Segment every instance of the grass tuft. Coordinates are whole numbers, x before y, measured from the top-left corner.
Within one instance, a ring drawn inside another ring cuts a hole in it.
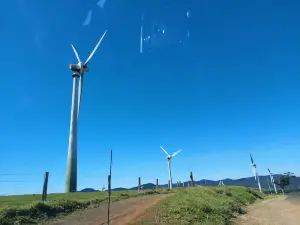
[[[231,224],[231,219],[237,214],[244,211],[243,207],[254,202],[258,199],[263,199],[264,195],[252,189],[241,187],[232,187],[227,186],[223,187],[206,187],[180,188],[176,189],[176,194],[163,199],[158,206],[156,206],[152,221],[147,221],[150,223],[162,224],[166,225],[171,224],[173,225],[178,224],[184,225],[193,224],[207,224],[205,225],[214,224],[223,225]]]

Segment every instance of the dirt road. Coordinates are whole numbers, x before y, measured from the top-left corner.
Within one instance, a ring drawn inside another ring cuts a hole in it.
[[[128,199],[111,203],[111,208],[110,225],[124,225],[128,224],[133,221],[139,216],[143,214],[146,210],[159,203],[159,201],[167,196],[167,194],[163,194],[159,195],[151,196],[146,196]],[[68,216],[59,220],[52,222],[48,224],[55,225],[103,225],[107,224],[107,205],[105,204],[97,208],[88,210],[89,211],[78,212],[73,215]]]
[[[249,206],[247,210],[247,214],[242,215],[235,221],[237,225],[300,225],[300,194],[293,194],[286,196],[282,196],[266,200]]]

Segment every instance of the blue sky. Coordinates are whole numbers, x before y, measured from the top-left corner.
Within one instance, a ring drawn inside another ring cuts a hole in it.
[[[72,80],[68,65],[77,62],[70,45],[74,44],[82,59],[87,58],[93,47],[107,28],[107,34],[90,64],[90,71],[86,75],[79,121],[78,164],[78,188],[91,187],[99,190],[106,181],[109,167],[109,154],[112,147],[114,156],[113,173],[113,187],[130,187],[136,185],[138,176],[142,176],[142,182],[155,182],[157,176],[161,183],[167,183],[167,168],[165,156],[158,146],[162,145],[171,153],[182,147],[182,152],[172,160],[173,181],[188,179],[190,169],[194,172],[195,179],[209,179],[236,178],[252,176],[249,153],[253,154],[260,174],[267,174],[268,167],[276,173],[291,171],[299,175],[300,140],[300,75],[300,30],[299,1],[262,1],[196,1],[183,3],[163,1],[138,4],[107,0],[103,8],[97,6],[97,1],[69,0],[54,1],[22,0],[3,1],[1,42],[0,43],[2,67],[0,125],[0,194],[41,193],[44,171],[50,171],[49,192],[64,192],[69,130]],[[147,44],[142,56],[139,51],[141,12],[145,13],[145,32],[150,32],[154,22],[167,30],[166,34],[154,41],[149,54]],[[91,9],[91,20],[87,26],[82,25]],[[185,15],[190,10],[191,17],[187,19]],[[185,36],[188,29],[191,36]]]

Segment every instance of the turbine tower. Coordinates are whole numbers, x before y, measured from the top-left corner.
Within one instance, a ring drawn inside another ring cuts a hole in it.
[[[88,68],[87,66],[90,60],[93,56],[98,47],[102,41],[107,31],[105,31],[101,38],[84,64],[82,63],[76,50],[72,44],[71,46],[73,50],[78,61],[78,64],[70,64],[69,69],[75,73],[72,74],[73,80],[72,98],[71,109],[70,131],[69,138],[68,153],[67,166],[66,179],[66,183],[65,192],[77,192],[77,128],[79,111],[81,102],[81,98],[83,85],[83,80],[85,72],[88,72]]]
[[[269,181],[268,177],[267,179],[266,177],[267,181],[268,187],[270,194],[272,193]]]
[[[256,164],[255,164],[251,154],[250,155],[251,161],[251,165],[253,169],[255,181],[256,179],[258,183],[258,186],[261,193],[262,191],[261,186],[258,173],[257,174]]]
[[[277,194],[277,190],[276,185],[274,182],[273,174],[270,170],[269,167],[268,169],[270,176],[271,183],[273,183],[275,193]]]
[[[164,151],[167,156],[168,170],[169,177],[169,181],[168,183],[169,189],[172,189],[172,182],[171,167],[171,161],[172,157],[176,156],[182,149],[178,150],[178,151],[171,155],[169,155],[165,149],[161,146],[159,147]]]

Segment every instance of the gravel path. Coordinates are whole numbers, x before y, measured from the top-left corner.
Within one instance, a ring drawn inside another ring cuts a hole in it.
[[[286,196],[282,196],[270,199],[260,202],[254,204],[248,207],[247,214],[239,217],[235,222],[239,225],[300,225],[300,194],[293,194]]]
[[[133,198],[111,203],[111,208],[110,225],[125,225],[135,221],[136,218],[143,214],[149,209],[153,206],[160,202],[159,201],[167,196],[167,194],[162,194],[158,195],[150,196],[145,196]],[[107,224],[107,206],[108,205],[104,204],[96,208],[85,211],[77,212],[74,214],[58,220],[51,222],[47,224],[54,225],[103,225]]]

